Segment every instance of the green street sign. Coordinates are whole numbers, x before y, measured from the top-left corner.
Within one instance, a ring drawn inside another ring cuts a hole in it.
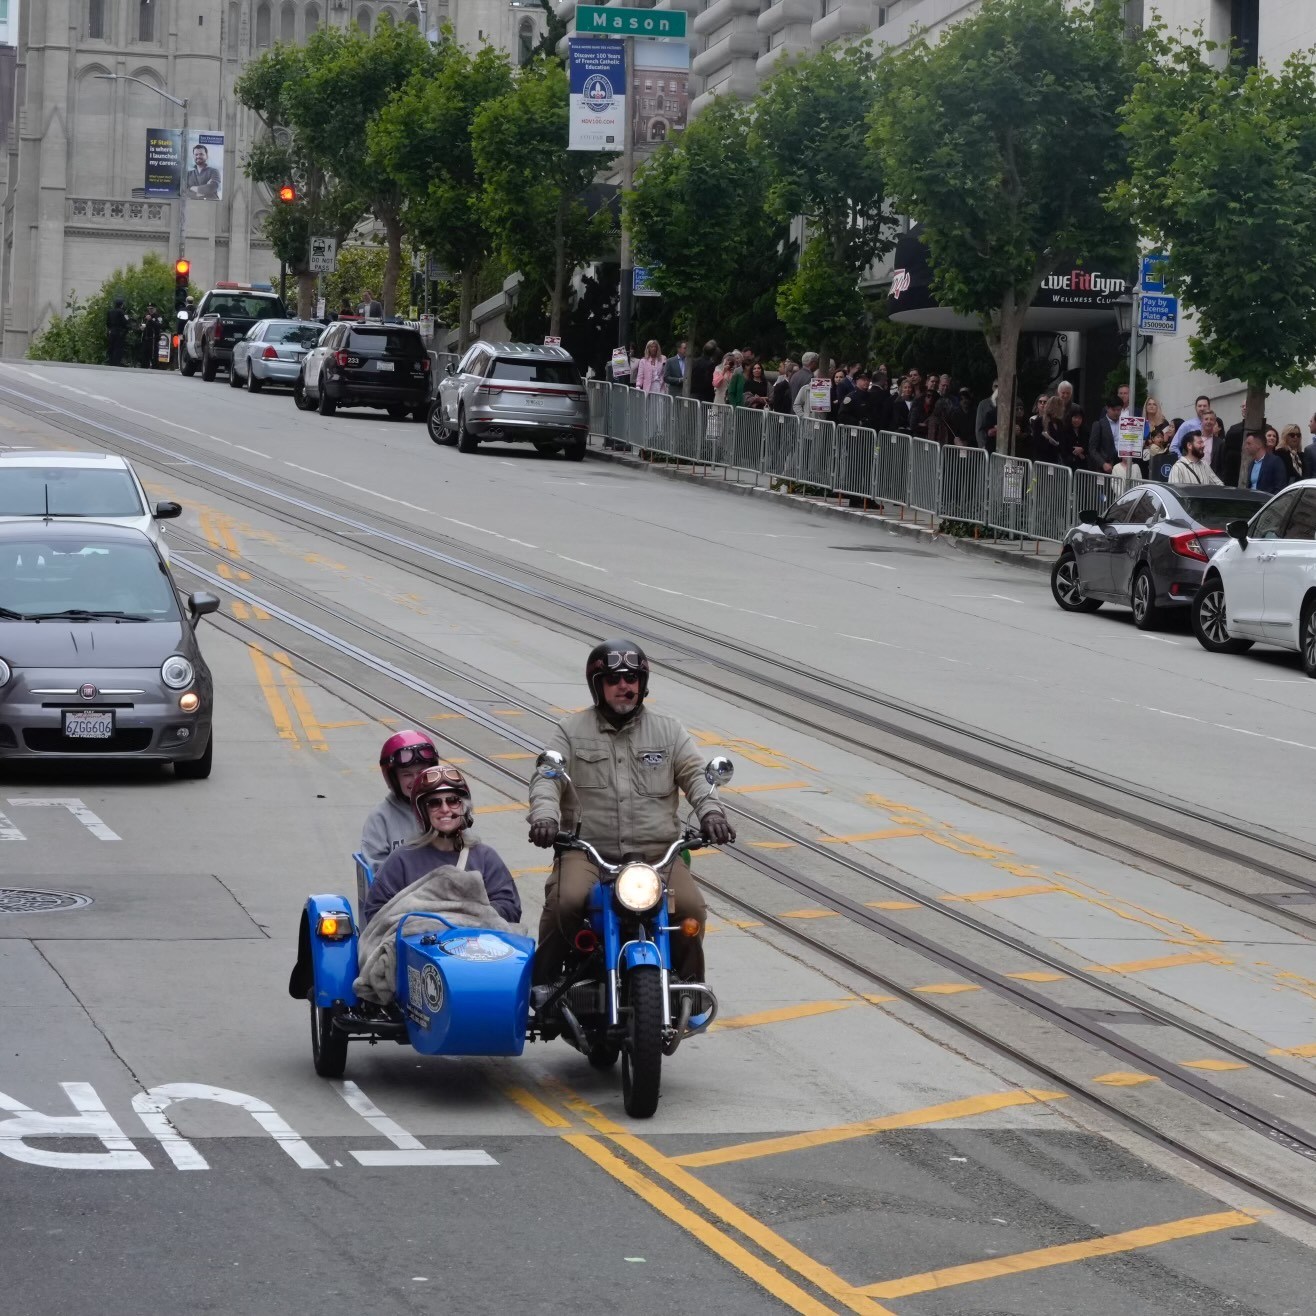
[[[576,11],[576,32],[582,33],[653,38],[685,39],[686,33],[687,14],[680,10],[637,9],[617,6],[579,5]]]

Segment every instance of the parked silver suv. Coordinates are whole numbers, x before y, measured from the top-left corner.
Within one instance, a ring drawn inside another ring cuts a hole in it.
[[[462,453],[473,453],[481,441],[530,442],[542,453],[562,451],[569,460],[581,460],[585,453],[589,430],[589,408],[586,390],[571,355],[559,347],[482,340],[470,346],[459,362],[439,382],[438,394],[430,408],[428,422],[431,438],[437,443],[456,443]]]

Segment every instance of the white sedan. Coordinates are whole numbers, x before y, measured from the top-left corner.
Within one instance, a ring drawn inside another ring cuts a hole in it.
[[[123,457],[108,453],[29,450],[0,453],[0,521],[48,517],[57,519],[76,518],[132,526],[146,534],[168,562],[161,521],[179,517],[183,508],[176,502],[164,501],[151,504],[135,471]]]
[[[1300,652],[1307,676],[1316,678],[1316,479],[1297,482],[1276,495],[1249,521],[1232,521],[1226,528],[1231,540],[1213,556],[1192,608],[1194,633],[1209,652],[1243,653],[1256,642]]]

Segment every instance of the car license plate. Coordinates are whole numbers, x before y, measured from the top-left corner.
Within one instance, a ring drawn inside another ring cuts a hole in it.
[[[385,361],[381,360],[376,362],[376,369],[380,371],[385,371],[392,372],[394,369],[394,363],[390,361]]]
[[[111,739],[114,733],[114,715],[112,711],[79,711],[65,711],[63,715],[63,731],[66,738],[75,739]]]

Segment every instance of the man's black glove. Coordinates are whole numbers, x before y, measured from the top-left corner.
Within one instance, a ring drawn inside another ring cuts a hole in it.
[[[736,832],[722,812],[712,812],[701,820],[701,829],[704,837],[708,844],[717,846],[734,842],[736,838]]]
[[[530,826],[529,839],[532,844],[541,848],[549,848],[554,844],[560,829],[560,822],[556,819],[542,819],[531,822]]]

